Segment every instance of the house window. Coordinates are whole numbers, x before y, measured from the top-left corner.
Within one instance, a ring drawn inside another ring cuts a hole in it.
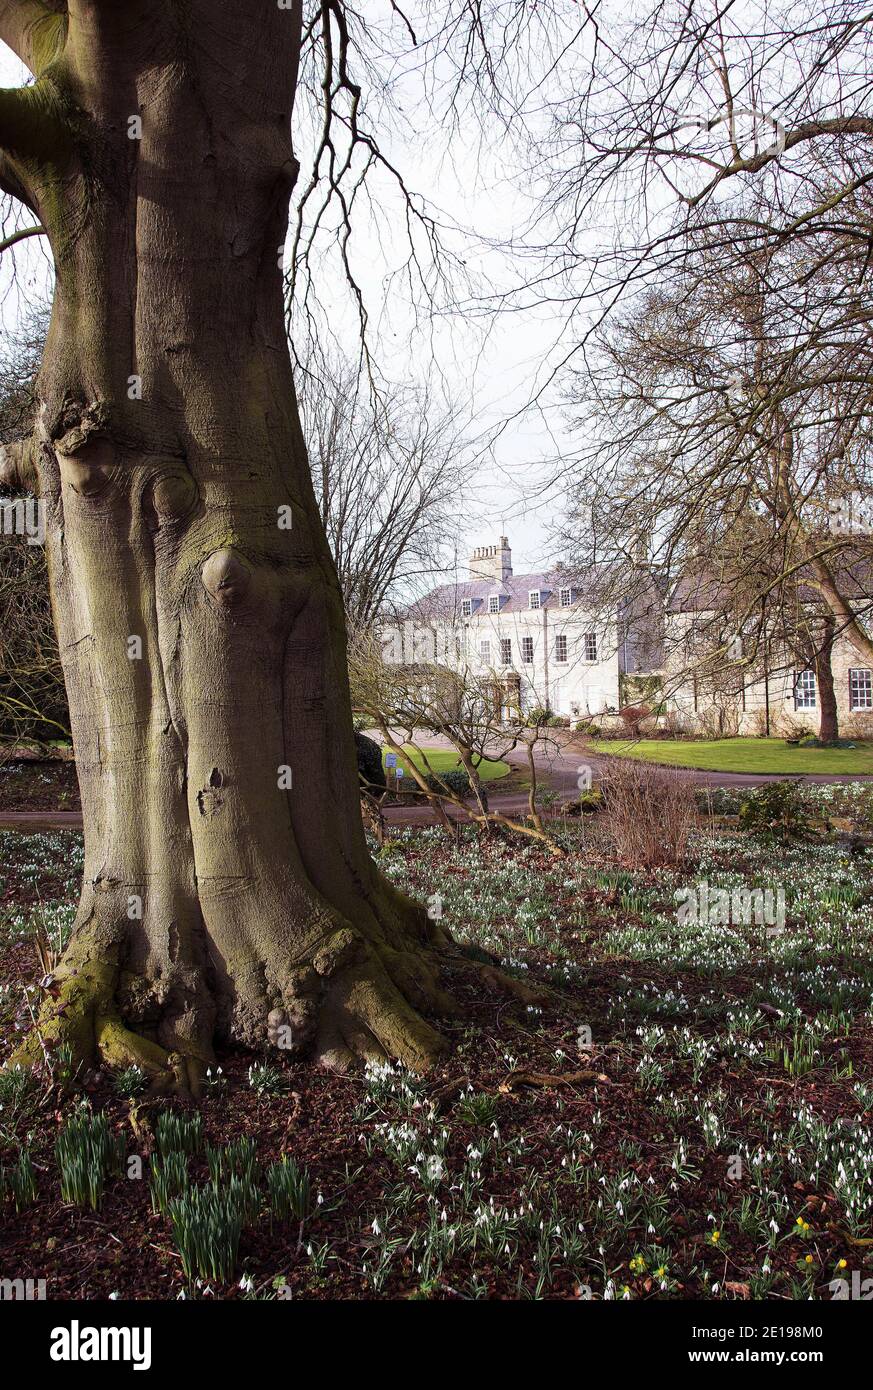
[[[540,609],[540,590],[529,591],[529,609]]]
[[[816,708],[816,689],[815,674],[812,669],[795,672],[795,684],[794,688],[795,702],[795,710],[812,709]]]
[[[499,613],[500,609],[500,599],[498,595],[493,595],[489,597],[489,613],[494,614]]]
[[[583,650],[584,660],[592,662],[597,661],[597,637],[595,632],[588,632],[583,635]]]
[[[521,645],[522,661],[527,664],[532,663],[534,658],[534,645],[533,638],[529,636],[524,636],[521,640]]]
[[[849,670],[850,690],[850,710],[873,710],[873,671],[866,668],[854,668]]]
[[[555,658],[557,663],[566,663],[568,659],[568,644],[566,634],[556,635],[555,644]]]
[[[468,617],[472,616],[472,599],[463,599],[461,602],[461,616]]]
[[[500,657],[502,665],[511,665],[512,661],[512,646],[511,639],[500,639]]]
[[[572,592],[570,588],[566,587],[559,590],[560,596],[559,600],[561,608],[570,607],[572,602]]]
[[[483,663],[490,664],[491,654],[491,645],[489,640],[485,639],[480,641],[480,658]]]

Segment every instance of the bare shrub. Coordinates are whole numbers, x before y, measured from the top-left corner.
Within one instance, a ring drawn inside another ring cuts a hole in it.
[[[773,727],[773,732],[787,740],[794,740],[810,736],[816,730],[804,719],[795,717],[789,713],[783,713],[778,716]]]
[[[767,736],[769,732],[767,711],[764,707],[760,707],[753,710],[748,717],[747,722],[750,734],[755,737],[763,738]]]
[[[693,780],[687,774],[657,767],[640,761],[614,758],[610,761],[609,770],[602,780],[601,787],[608,826],[618,854],[630,866],[649,868],[661,865],[672,866],[681,864],[686,859],[689,836],[698,819]]]
[[[651,718],[652,711],[648,705],[640,703],[626,706],[619,711],[620,717],[624,723],[625,731],[630,737],[639,737],[641,725],[647,720]]]
[[[659,738],[662,734],[662,726],[659,717],[653,714],[652,716],[641,721],[638,725],[638,733],[641,737],[649,739],[654,738]]]
[[[671,738],[679,738],[687,735],[689,731],[688,722],[684,714],[677,710],[671,709],[666,712],[663,722],[663,730],[666,737]]]
[[[698,712],[698,724],[703,737],[709,739],[719,739],[736,737],[739,731],[740,711],[736,703],[730,699],[722,700],[715,698],[710,705]]]
[[[873,737],[873,714],[856,713],[841,721],[841,731],[844,738],[851,740],[867,740]]]

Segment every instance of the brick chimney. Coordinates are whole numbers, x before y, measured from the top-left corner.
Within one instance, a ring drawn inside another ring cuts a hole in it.
[[[501,536],[498,545],[481,546],[473,549],[469,562],[469,576],[471,580],[486,579],[498,583],[502,583],[512,577],[511,551],[507,537]]]

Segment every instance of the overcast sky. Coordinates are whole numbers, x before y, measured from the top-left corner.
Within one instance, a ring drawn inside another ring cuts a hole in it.
[[[553,411],[547,427],[538,411],[511,418],[526,405],[558,329],[555,319],[540,311],[521,311],[493,320],[467,320],[454,313],[415,328],[404,296],[384,291],[386,277],[402,261],[405,251],[392,237],[390,212],[387,228],[361,222],[355,232],[351,258],[378,323],[377,341],[385,371],[390,377],[444,380],[448,394],[463,403],[469,417],[469,433],[483,448],[474,495],[458,498],[470,546],[494,542],[503,530],[511,540],[515,572],[540,567],[546,559],[546,531],[557,504],[553,497],[544,502],[522,494],[543,472],[536,467],[542,458],[555,453],[555,438],[550,432],[560,425],[559,412]],[[463,255],[473,273],[503,284],[510,271],[500,256],[485,249],[485,239],[503,240],[524,221],[530,210],[517,186],[508,179],[499,139],[484,149],[453,139],[447,156],[444,141],[415,139],[398,127],[390,135],[390,157],[416,191],[424,195],[457,230],[447,232],[450,246]],[[27,240],[0,258],[3,329],[13,328],[24,299],[50,295],[51,271],[45,240]],[[28,73],[10,51],[0,44],[0,86],[17,86]],[[350,350],[355,349],[355,323],[339,297],[331,309],[332,321]],[[492,450],[484,450],[485,440],[505,421]],[[461,228],[475,229],[476,237],[468,242]]]

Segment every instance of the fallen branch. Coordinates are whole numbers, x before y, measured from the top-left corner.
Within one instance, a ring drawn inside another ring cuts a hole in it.
[[[450,1103],[455,1099],[459,1099],[465,1090],[471,1087],[471,1082],[469,1076],[462,1076],[442,1086],[429,1097],[429,1102],[437,1114],[442,1113],[449,1108]]]
[[[578,1071],[555,1075],[533,1071],[515,1070],[508,1074],[498,1088],[501,1093],[510,1093],[520,1087],[537,1088],[557,1088],[582,1084],[609,1083],[609,1076],[592,1069]]]

